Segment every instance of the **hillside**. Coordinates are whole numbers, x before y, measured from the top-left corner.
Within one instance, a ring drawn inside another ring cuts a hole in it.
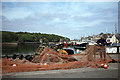
[[[41,41],[39,40],[42,39],[42,41],[46,43],[51,42],[59,42],[60,39],[69,40],[71,39],[65,37],[53,34],[48,34],[36,33],[22,32],[16,32],[2,31],[2,42],[37,42]]]

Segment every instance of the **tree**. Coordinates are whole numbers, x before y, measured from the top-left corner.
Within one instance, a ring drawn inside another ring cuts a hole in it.
[[[11,42],[16,41],[18,37],[17,36],[15,33],[3,31],[2,34],[2,42]]]
[[[25,34],[23,35],[21,37],[20,36],[18,41],[21,42],[34,42],[34,36],[32,35]]]
[[[91,37],[89,35],[88,40],[91,40]]]
[[[42,40],[47,43],[50,42],[59,42],[60,39],[64,39],[69,40],[71,39],[65,37],[53,34],[47,34],[35,33],[21,32],[14,32],[2,31],[2,41],[5,42],[17,42],[15,41],[22,42],[39,42],[40,39],[44,39]]]
[[[48,43],[49,42],[47,38],[43,38],[43,42]]]

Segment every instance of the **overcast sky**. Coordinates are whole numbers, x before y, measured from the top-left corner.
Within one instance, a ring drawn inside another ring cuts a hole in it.
[[[99,34],[101,32],[106,32],[106,31],[110,33],[115,32],[115,22],[117,25],[118,21],[118,3],[116,2],[4,2],[2,5],[2,30],[5,31],[12,31],[16,32],[20,31],[27,32],[31,32],[50,33],[60,35],[65,37],[69,37],[71,39],[80,39],[81,36],[86,36],[95,34]]]

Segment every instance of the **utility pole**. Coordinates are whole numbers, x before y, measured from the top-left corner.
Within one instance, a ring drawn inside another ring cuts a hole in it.
[[[106,29],[106,40],[108,36],[107,35],[107,26]]]
[[[106,28],[106,34],[108,31],[107,26]]]
[[[115,36],[117,33],[117,24],[115,24]]]

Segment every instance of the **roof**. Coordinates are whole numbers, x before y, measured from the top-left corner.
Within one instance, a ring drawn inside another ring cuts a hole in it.
[[[120,41],[120,34],[116,34],[116,38]]]
[[[113,43],[113,46],[120,46],[120,43]]]

